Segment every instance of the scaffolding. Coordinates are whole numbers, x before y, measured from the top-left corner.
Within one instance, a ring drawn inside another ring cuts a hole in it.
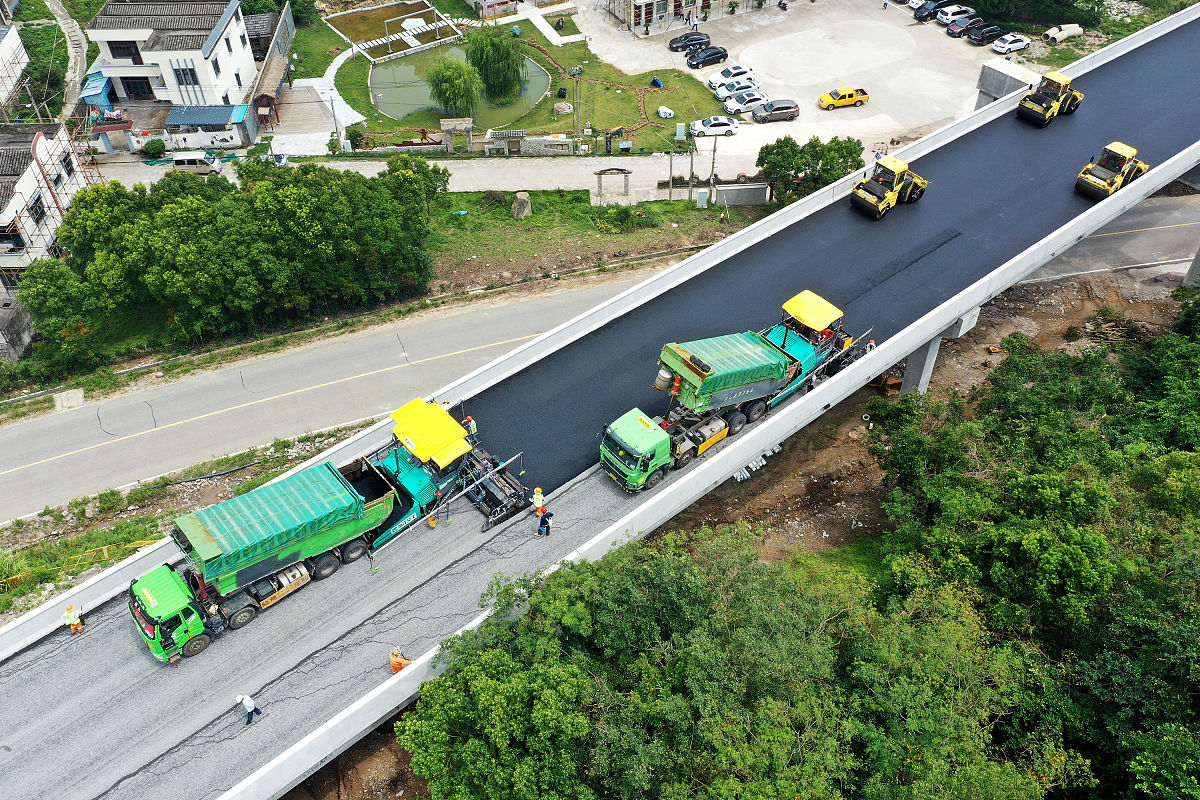
[[[86,118],[72,118],[72,129],[63,123],[9,127],[5,134],[33,132],[28,145],[31,158],[21,175],[1,177],[14,187],[0,212],[0,285],[10,292],[15,290],[22,274],[32,261],[46,257],[60,257],[64,254],[57,246],[57,230],[74,194],[103,180],[88,149]],[[32,171],[32,188],[17,188],[23,181]],[[14,143],[5,146],[0,135],[0,148],[14,150],[21,146]]]

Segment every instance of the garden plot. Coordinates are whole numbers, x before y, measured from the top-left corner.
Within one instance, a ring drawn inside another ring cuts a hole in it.
[[[461,38],[462,33],[450,20],[424,0],[412,0],[339,13],[325,18],[326,23],[373,62],[383,61]]]

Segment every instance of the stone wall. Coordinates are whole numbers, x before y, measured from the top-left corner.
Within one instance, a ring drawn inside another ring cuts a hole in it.
[[[34,334],[30,317],[25,308],[11,295],[0,292],[0,359],[16,362],[25,352]]]
[[[521,156],[545,156],[568,155],[572,154],[573,140],[569,138],[527,137],[521,141]]]
[[[709,203],[716,205],[742,206],[761,205],[766,205],[768,201],[769,189],[768,184],[739,184],[717,185]]]

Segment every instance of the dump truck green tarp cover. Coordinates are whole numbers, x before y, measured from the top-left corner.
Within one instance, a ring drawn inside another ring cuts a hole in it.
[[[297,542],[340,523],[362,518],[365,502],[331,463],[327,462],[253,491],[175,520],[175,525],[191,546],[189,554],[203,574],[209,577],[224,575],[253,563],[283,547]]]
[[[685,382],[695,386],[695,395],[704,395],[765,380],[782,378],[791,362],[787,356],[754,332],[744,332],[677,344],[672,343],[665,346],[660,356],[660,362],[684,378]],[[702,377],[695,367],[683,363],[692,355],[696,356],[710,368],[712,374]]]

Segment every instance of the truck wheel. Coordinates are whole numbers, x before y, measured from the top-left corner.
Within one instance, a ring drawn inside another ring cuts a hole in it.
[[[312,574],[313,580],[322,580],[329,577],[335,573],[339,567],[340,563],[336,556],[331,553],[325,553],[318,557],[315,561]]]
[[[211,637],[206,634],[200,634],[187,641],[181,650],[184,657],[191,657],[197,655],[205,650],[209,645],[211,641]]]
[[[751,424],[756,422],[765,415],[767,408],[766,403],[761,400],[757,400],[750,403],[746,406],[745,411],[747,422]]]
[[[728,436],[734,436],[745,427],[747,420],[746,415],[736,410],[728,416],[726,420],[729,432]]]
[[[234,613],[229,622],[229,627],[234,630],[240,629],[250,623],[255,617],[257,613],[257,609],[253,606],[247,606]]]
[[[678,470],[682,469],[690,463],[694,456],[694,450],[689,450],[678,454],[674,457],[672,465],[673,469]]]
[[[647,478],[643,487],[648,490],[654,488],[662,482],[664,475],[664,471],[660,468],[651,473]]]
[[[366,554],[368,547],[367,543],[362,539],[354,539],[342,546],[341,551],[341,559],[343,563],[350,563],[357,560]]]

